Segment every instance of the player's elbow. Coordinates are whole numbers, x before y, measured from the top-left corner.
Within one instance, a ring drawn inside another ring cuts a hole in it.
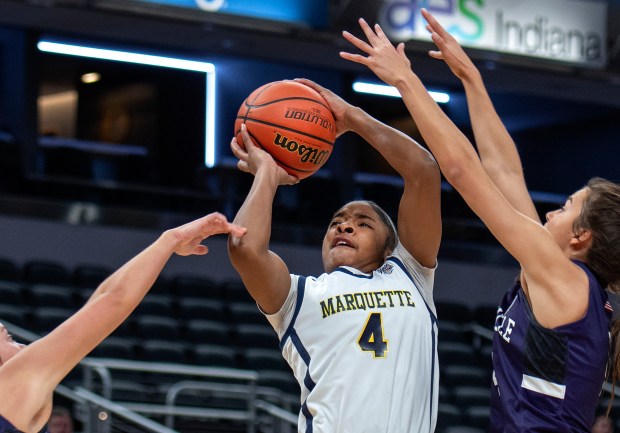
[[[468,184],[472,182],[472,176],[473,172],[472,167],[466,164],[458,163],[456,162],[447,164],[442,167],[442,172],[447,182],[451,185],[458,191],[460,191],[464,188],[468,186]]]
[[[401,170],[401,175],[405,180],[418,181],[423,181],[435,179],[440,179],[440,170],[436,160],[430,152],[425,151],[424,153],[415,155],[409,155],[403,162],[403,166],[405,169]]]
[[[245,249],[241,238],[230,235],[227,242],[228,253],[232,263],[234,264],[237,261],[244,255]]]
[[[420,170],[422,174],[426,177],[434,179],[440,179],[441,175],[439,166],[436,160],[430,152],[423,158],[422,158]]]
[[[426,155],[416,161],[416,164],[411,166],[415,169],[410,170],[409,178],[407,179],[407,176],[404,176],[406,180],[413,180],[417,184],[423,184],[429,186],[437,184],[438,186],[441,181],[441,174],[439,166],[432,154],[428,153]]]
[[[236,269],[242,268],[245,264],[257,261],[259,256],[259,248],[250,241],[249,243],[244,237],[229,236],[227,244],[230,261]]]

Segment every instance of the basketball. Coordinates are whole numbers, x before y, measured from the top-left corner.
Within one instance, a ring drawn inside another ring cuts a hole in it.
[[[330,156],[335,140],[336,133],[334,117],[323,97],[313,89],[303,84],[290,80],[283,80],[265,84],[253,91],[243,102],[238,112],[234,127],[234,132],[238,142],[243,145],[241,134],[241,124],[245,123],[249,134],[255,144],[270,154],[278,165],[290,174],[302,179],[311,175],[324,165]]]

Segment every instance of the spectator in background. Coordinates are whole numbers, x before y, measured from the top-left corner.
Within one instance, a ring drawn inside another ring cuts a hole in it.
[[[592,433],[614,433],[614,425],[613,420],[609,417],[605,415],[598,415],[595,419],[594,423],[592,427]]]
[[[53,407],[51,416],[47,426],[48,430],[48,433],[74,433],[74,426],[72,417],[70,412],[68,408],[61,406]]]

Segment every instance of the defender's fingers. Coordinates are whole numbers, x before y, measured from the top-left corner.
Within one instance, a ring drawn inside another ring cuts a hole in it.
[[[428,53],[430,57],[437,59],[443,60],[444,58],[443,53],[440,52],[442,51],[429,51]]]
[[[434,31],[443,37],[451,36],[439,22],[429,11],[422,7],[421,12],[428,24]]]
[[[238,224],[229,223],[228,225],[229,233],[237,237],[239,237],[243,236],[247,232],[247,228],[237,225]]]
[[[373,49],[369,44],[363,41],[352,34],[346,31],[342,32],[343,37],[357,48],[362,51],[366,53],[371,53]]]
[[[378,37],[368,23],[362,18],[361,17],[358,21],[358,22],[369,42],[373,47],[376,43],[378,39]]]
[[[435,32],[433,32],[432,34],[431,32],[431,37],[432,41],[436,44],[438,48],[442,51],[448,47],[447,42],[445,39]]]
[[[378,38],[382,40],[391,44],[390,40],[384,32],[379,24],[375,24],[374,27],[375,32]]]
[[[340,52],[340,56],[344,59],[348,60],[365,65],[367,63],[366,61],[366,57],[357,54],[353,54],[345,52]]]

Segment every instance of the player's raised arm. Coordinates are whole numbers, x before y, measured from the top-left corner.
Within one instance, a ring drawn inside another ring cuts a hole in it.
[[[231,233],[236,237],[243,237],[245,229],[227,222],[223,214],[213,213],[182,226],[166,231],[153,243],[107,278],[94,292],[84,306],[50,333],[26,347],[18,345],[7,336],[5,328],[0,325],[0,416],[8,420],[18,429],[27,433],[38,432],[48,420],[51,411],[53,391],[60,382],[79,362],[124,321],[144,297],[172,255],[205,255],[209,247],[200,243],[207,237],[217,234]]]
[[[292,184],[298,182],[296,178],[286,173],[273,159],[269,154],[256,146],[248,134],[245,124],[241,125],[243,144],[238,143],[236,137],[231,140],[232,153],[239,159],[238,165],[239,169],[254,175],[254,181],[246,198],[234,219],[234,223],[247,227],[247,233],[241,238],[233,235],[229,237],[228,248],[231,261],[250,294],[266,313],[275,313],[283,304],[290,288],[290,276],[287,266],[278,255],[269,250],[269,245],[271,233],[273,201],[278,187],[283,184]]]
[[[493,182],[484,169],[477,154],[469,141],[432,99],[419,77],[413,72],[401,42],[395,49],[378,24],[371,28],[365,21],[360,19],[360,24],[368,40],[364,42],[350,33],[344,32],[344,37],[368,56],[341,52],[343,58],[366,65],[382,79],[397,88],[427,144],[438,162],[445,177],[459,192],[469,206],[483,221],[496,238],[521,265],[526,275],[530,288],[536,286],[539,299],[533,301],[535,308],[544,309],[544,313],[537,317],[541,320],[545,318],[544,326],[560,325],[582,314],[587,294],[583,286],[575,286],[575,281],[583,282],[583,272],[569,261],[553,236],[536,221],[516,210]]]
[[[462,81],[466,94],[469,112],[475,138],[481,161],[488,175],[511,204],[518,210],[536,221],[540,221],[539,217],[526,185],[520,157],[516,146],[497,113],[484,84],[480,72],[453,36],[448,33],[427,9],[422,9],[422,14],[427,21],[427,28],[431,34],[432,39],[440,51],[430,51],[429,55],[434,58],[444,60],[452,72]]]
[[[438,250],[440,245],[442,229],[440,206],[440,171],[432,154],[407,135],[377,120],[361,109],[350,104],[329,90],[309,80],[300,79],[296,80],[312,87],[321,94],[329,104],[337,123],[338,135],[348,131],[355,132],[379,152],[404,180],[404,189],[398,212],[398,239],[419,263],[429,268],[435,266]]]

